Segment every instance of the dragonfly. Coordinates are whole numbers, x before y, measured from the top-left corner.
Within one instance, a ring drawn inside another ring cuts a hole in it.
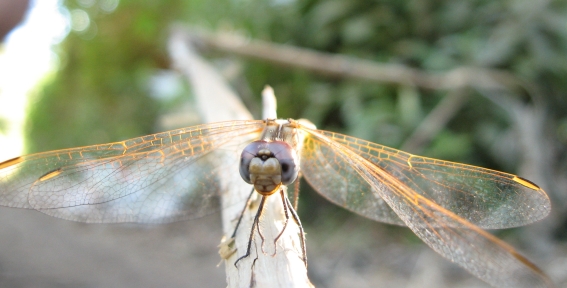
[[[264,197],[280,192],[286,204],[281,187],[293,183],[299,173],[316,191],[335,204],[365,217],[384,223],[407,226],[432,249],[491,285],[499,287],[554,287],[545,273],[511,246],[484,230],[508,228],[530,224],[547,216],[551,209],[550,200],[542,189],[527,179],[508,173],[415,155],[346,135],[318,129],[304,120],[280,119],[227,121],[183,128],[111,143],[45,152],[17,157],[0,162],[0,206],[33,209],[52,216],[74,221],[98,223],[119,223],[123,222],[162,223],[201,217],[219,209],[219,196],[226,185],[234,185],[228,176],[238,172]],[[242,201],[229,205],[244,205]]]

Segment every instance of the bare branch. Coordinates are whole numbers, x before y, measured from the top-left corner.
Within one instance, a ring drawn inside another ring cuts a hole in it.
[[[384,64],[342,55],[318,52],[313,50],[246,38],[235,34],[219,33],[215,34],[193,29],[184,29],[186,40],[192,42],[198,47],[215,50],[269,62],[284,66],[304,69],[334,77],[352,78],[382,83],[408,85],[430,89],[457,89],[465,87],[474,87],[486,89],[507,89],[519,91],[531,90],[531,86],[524,81],[505,71],[473,67],[459,67],[444,73],[431,73],[401,65],[393,64]]]
[[[438,103],[436,107],[430,111],[426,118],[425,117],[416,129],[415,129],[413,134],[405,140],[400,149],[409,152],[419,154],[421,149],[430,142],[457,113],[466,102],[468,94],[464,89],[458,89],[452,91]]]
[[[227,276],[228,287],[311,287],[305,265],[298,254],[301,249],[298,245],[300,241],[296,226],[289,225],[275,246],[273,241],[282,228],[284,220],[282,205],[277,196],[268,197],[261,223],[266,223],[265,227],[260,227],[264,236],[264,242],[257,234],[253,241],[253,253],[235,265],[235,261],[245,253],[253,220],[257,210],[257,204],[246,207],[242,220],[234,240],[227,239],[233,246],[225,246],[221,255],[225,261]],[[195,93],[200,111],[203,115],[205,121],[210,122],[226,120],[253,119],[250,114],[217,72],[195,52],[179,31],[175,30],[171,33],[169,41],[169,48],[174,67],[186,75]],[[235,205],[230,206],[225,203],[237,203],[239,199],[246,199],[252,188],[240,178],[237,167],[233,167],[234,173],[229,172],[221,178],[223,213],[223,229],[227,238],[232,235],[236,223],[245,203],[241,206]],[[222,183],[242,183],[237,185],[226,185]],[[264,244],[266,253],[261,250]],[[226,179],[234,176],[238,179]]]

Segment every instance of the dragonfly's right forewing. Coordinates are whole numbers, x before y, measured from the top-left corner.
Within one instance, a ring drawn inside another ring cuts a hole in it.
[[[111,223],[122,222],[166,222],[197,217],[218,210],[219,179],[229,169],[234,174],[238,168],[238,155],[244,146],[258,137],[264,126],[264,121],[230,121],[197,126],[140,137],[120,142],[61,150],[28,155],[0,163],[0,205],[23,208],[32,208],[53,216],[75,221]],[[231,185],[223,180],[224,185]]]

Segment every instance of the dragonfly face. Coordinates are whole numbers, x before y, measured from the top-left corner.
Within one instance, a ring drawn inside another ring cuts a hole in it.
[[[299,165],[295,151],[290,145],[281,141],[269,142],[262,140],[253,142],[244,148],[241,156],[240,167],[239,171],[243,179],[249,184],[253,184],[256,191],[265,196],[273,194],[279,189],[281,185],[288,185],[292,183],[296,180],[299,170]]]
[[[528,224],[545,217],[551,208],[549,199],[543,190],[529,181],[515,175],[474,166],[418,156],[353,137],[316,129],[295,120],[269,120],[265,121],[235,121],[214,123],[174,130],[113,143],[52,151],[17,157],[0,163],[0,205],[35,209],[49,215],[76,221],[105,223],[128,222],[166,222],[198,217],[208,213],[219,204],[214,199],[225,187],[243,184],[241,180],[220,185],[218,179],[227,179],[238,166],[243,179],[267,196],[278,191],[279,186],[293,182],[301,166],[301,174],[312,187],[330,201],[353,212],[377,221],[406,226],[434,250],[494,286],[519,287],[554,287],[545,274],[510,246],[483,230],[515,227]]]
[[[266,126],[262,133],[261,140],[255,141],[246,146],[242,151],[239,170],[240,174],[246,183],[253,184],[256,191],[265,196],[275,193],[281,185],[289,185],[295,181],[299,172],[299,159],[296,152],[298,135],[297,126],[294,122],[271,120],[267,120]]]

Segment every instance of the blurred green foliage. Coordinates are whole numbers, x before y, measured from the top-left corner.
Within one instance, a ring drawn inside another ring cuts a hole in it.
[[[1,117],[0,118],[0,134],[2,134],[6,133],[7,128],[8,124],[7,120]]]
[[[397,63],[432,72],[443,72],[462,66],[497,68],[540,86],[540,100],[549,112],[549,129],[558,147],[564,146],[560,157],[565,158],[567,110],[567,1],[485,0],[410,0],[406,1],[336,0],[270,0],[208,1],[204,0],[146,1],[123,0],[110,12],[103,9],[109,0],[68,0],[63,3],[71,12],[78,9],[87,12],[91,24],[84,32],[72,31],[60,46],[61,67],[53,79],[34,100],[28,123],[28,151],[32,152],[119,140],[154,132],[157,114],[167,113],[161,101],[151,97],[149,83],[152,76],[169,66],[165,45],[169,26],[178,21],[215,31],[226,30],[260,39],[335,53],[340,53],[384,63]],[[305,118],[312,120],[319,128],[341,132],[393,147],[399,147],[447,93],[442,91],[324,77],[296,69],[284,68],[258,61],[243,62],[244,93],[249,90],[257,100],[264,85],[269,84],[274,87],[278,100],[280,117]],[[423,154],[513,172],[517,170],[518,144],[514,137],[507,137],[514,132],[506,113],[492,102],[471,89],[468,102],[424,150]],[[316,208],[318,200],[307,199],[305,205]],[[516,95],[526,102],[534,100],[527,95]],[[215,57],[235,58],[217,53]]]
[[[33,152],[113,141],[153,133],[154,122],[159,108],[157,101],[150,96],[149,80],[158,69],[167,69],[169,64],[165,50],[168,25],[179,15],[179,1],[170,1],[166,3],[159,1],[122,1],[114,12],[104,11],[104,5],[109,1],[66,1],[65,5],[69,10],[71,15],[83,15],[75,11],[87,11],[90,23],[86,29],[76,32],[72,31],[57,49],[61,64],[52,81],[44,87],[40,93],[33,98],[26,133],[28,138],[26,151]]]

